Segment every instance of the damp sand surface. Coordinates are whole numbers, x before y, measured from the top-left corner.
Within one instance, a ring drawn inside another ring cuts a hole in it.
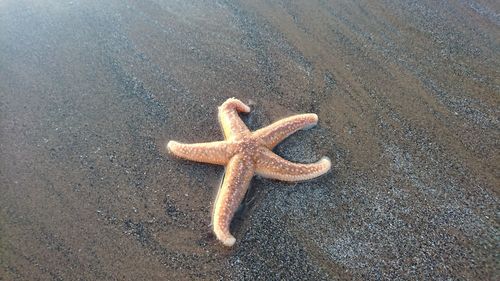
[[[493,280],[498,277],[499,221],[498,217],[500,66],[499,5],[494,1],[126,1],[6,1],[0,2],[0,280],[411,280]],[[255,177],[242,206],[231,227],[238,243],[229,249],[217,242],[210,230],[210,212],[224,168],[175,159],[165,154],[165,141],[201,142],[223,139],[217,121],[217,107],[230,96],[252,104],[252,112],[242,117],[252,130],[297,113],[313,112],[319,115],[319,126],[293,135],[274,150],[284,158],[305,164],[329,155],[333,164],[330,174],[302,183],[285,183]]]

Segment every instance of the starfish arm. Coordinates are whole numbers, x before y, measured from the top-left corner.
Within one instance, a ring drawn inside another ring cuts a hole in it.
[[[268,178],[286,181],[300,181],[314,178],[324,174],[330,170],[331,162],[328,157],[324,157],[316,163],[306,164],[294,163],[284,159],[274,153],[270,150],[262,148],[256,161],[256,174]]]
[[[218,110],[218,117],[223,131],[226,139],[230,139],[236,135],[250,131],[241,119],[238,114],[238,112],[242,112],[246,113],[250,112],[250,107],[249,107],[239,100],[234,98],[230,98],[221,105]]]
[[[201,143],[187,144],[174,141],[169,141],[167,144],[167,148],[169,152],[181,158],[182,158],[194,161],[220,165],[225,165],[230,159],[232,155],[232,145],[224,141]]]
[[[272,149],[279,143],[292,134],[301,129],[306,129],[312,127],[316,125],[318,121],[318,115],[310,113],[312,114],[305,114],[295,115],[278,121],[268,126],[258,130],[253,133],[256,136],[262,140],[267,148]]]
[[[212,219],[213,230],[217,238],[226,246],[233,246],[236,240],[230,233],[230,223],[236,211],[244,197],[254,173],[254,165],[250,157],[243,154],[237,154],[231,159],[226,167],[226,169],[223,181],[217,195],[214,207]]]

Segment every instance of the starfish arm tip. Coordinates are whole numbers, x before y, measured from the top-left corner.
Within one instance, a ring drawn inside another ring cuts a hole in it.
[[[219,227],[218,228],[216,224],[213,229],[215,235],[220,242],[222,242],[222,244],[228,247],[230,247],[234,245],[236,241],[236,239],[230,232],[229,234],[229,230],[224,230]]]
[[[308,125],[307,125],[302,129],[305,130],[315,127],[318,123],[319,118],[318,118],[317,114],[311,113],[305,115],[305,119],[307,120]]]
[[[173,153],[173,149],[174,151],[176,144],[177,146],[178,142],[171,140],[166,144],[167,151],[170,153]]]
[[[240,100],[233,97],[228,99],[220,106],[219,105],[219,110],[223,110],[229,108],[233,108],[237,110],[238,112],[249,113],[251,110],[251,108]]]
[[[222,242],[225,246],[230,247],[234,245],[236,241],[236,239],[235,238],[231,236],[232,237],[229,237],[224,240],[222,240]]]
[[[324,166],[325,173],[329,171],[331,167],[331,161],[329,157],[325,156],[321,158],[320,163],[322,163]]]

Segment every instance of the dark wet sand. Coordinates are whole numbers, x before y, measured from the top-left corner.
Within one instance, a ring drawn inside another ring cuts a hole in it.
[[[367,280],[414,279],[425,280],[493,280],[498,278],[499,225],[500,55],[500,7],[497,1],[307,1],[300,2],[278,1],[124,1],[12,1],[0,1],[0,280]],[[290,184],[255,177],[243,208],[231,227],[238,243],[229,250],[216,241],[210,230],[210,211],[224,168],[174,159],[165,153],[164,143],[171,139],[190,143],[223,139],[217,123],[216,109],[226,98],[233,96],[254,104],[252,113],[243,119],[253,130],[294,113],[315,112],[320,116],[319,127],[293,135],[275,150],[285,158],[301,162],[312,162],[327,154],[333,161],[332,173],[312,181]]]

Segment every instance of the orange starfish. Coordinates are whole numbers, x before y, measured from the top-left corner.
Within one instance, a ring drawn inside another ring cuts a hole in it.
[[[212,216],[213,231],[218,239],[226,246],[233,246],[236,240],[231,234],[229,230],[230,223],[246,192],[252,177],[255,174],[268,178],[286,181],[300,181],[315,178],[329,171],[331,164],[329,157],[323,157],[320,161],[310,164],[299,164],[290,162],[273,153],[272,149],[280,142],[290,135],[299,130],[309,128],[317,124],[318,118],[316,114],[302,114],[289,117],[278,121],[264,128],[251,132],[239,117],[238,112],[250,113],[250,108],[238,99],[230,98],[219,107],[218,117],[225,136],[225,140],[216,142],[185,144],[173,141],[168,142],[167,147],[170,152],[179,157],[194,161],[221,165],[225,165],[225,175],[217,195]]]

